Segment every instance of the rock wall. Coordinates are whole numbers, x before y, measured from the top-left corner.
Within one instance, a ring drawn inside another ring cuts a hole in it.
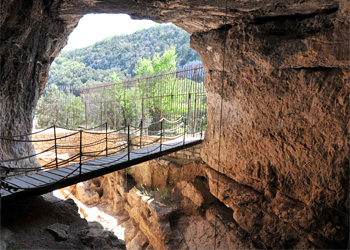
[[[110,232],[103,229],[102,225],[96,222],[89,222],[81,218],[78,212],[78,208],[74,201],[70,199],[64,201],[56,198],[51,194],[46,194],[41,197],[35,197],[27,200],[26,204],[12,204],[6,207],[2,207],[1,213],[0,244],[0,249],[114,249],[125,250],[125,242],[119,239]]]
[[[211,193],[233,210],[233,217],[240,226],[251,235],[260,239],[266,247],[279,248],[291,247],[302,248],[332,248],[345,247],[348,241],[349,179],[348,139],[345,135],[349,134],[349,61],[350,57],[349,42],[349,3],[344,1],[337,7],[332,6],[319,12],[306,15],[291,15],[276,17],[257,18],[249,22],[233,23],[226,28],[193,35],[191,46],[201,54],[202,61],[208,72],[205,79],[208,102],[208,124],[202,157],[212,170],[208,171]],[[224,74],[222,72],[222,63],[225,56]],[[222,121],[219,119],[222,105]],[[222,146],[219,152],[219,140]],[[248,198],[241,200],[242,195]],[[222,132],[220,137],[220,123]]]
[[[135,18],[149,18],[161,22],[172,22],[192,33],[192,47],[198,51],[208,72],[205,80],[208,104],[208,126],[202,156],[207,165],[208,189],[221,203],[223,221],[228,219],[232,227],[228,231],[241,232],[232,237],[231,247],[240,248],[346,248],[349,235],[349,160],[348,156],[349,114],[349,15],[350,3],[346,0],[230,1],[226,1],[181,0],[157,1],[129,0],[109,1],[3,0],[0,10],[1,40],[0,135],[27,134],[31,131],[35,105],[45,85],[50,64],[64,45],[68,36],[82,15],[89,13],[129,13]],[[34,151],[33,146],[27,143],[12,143],[0,140],[0,159],[15,158]],[[207,223],[193,218],[182,223],[193,222],[188,228]],[[32,166],[35,162],[9,162],[13,166]],[[196,238],[186,237],[194,244],[186,246],[195,248],[202,242]],[[205,218],[217,218],[207,208]]]
[[[36,104],[46,84],[50,66],[54,59],[65,44],[68,36],[79,19],[78,18],[72,19],[72,26],[67,26],[63,21],[58,19],[54,12],[55,6],[57,9],[57,3],[50,5],[49,1],[40,1],[36,0],[26,1],[9,1],[1,1],[0,16],[1,47],[0,86],[0,136],[23,135],[30,134],[32,130]],[[5,140],[0,140],[0,158],[5,160],[18,158],[24,155],[30,155],[35,153],[34,149],[31,143],[21,142],[13,142]],[[17,167],[31,167],[37,163],[33,157],[25,160],[7,162],[6,165]],[[20,139],[30,139],[30,136],[24,136]]]
[[[128,249],[177,249],[174,244],[179,244],[179,239],[175,240],[173,236],[174,231],[171,225],[172,221],[177,221],[179,216],[173,216],[182,213],[182,207],[181,203],[183,200],[181,193],[176,188],[180,182],[179,190],[187,190],[186,195],[191,198],[194,193],[195,188],[190,189],[187,185],[192,185],[188,183],[194,182],[197,177],[205,175],[204,166],[201,162],[198,156],[201,147],[196,146],[190,149],[183,150],[163,157],[157,160],[152,160],[129,168],[123,171],[120,171],[105,175],[83,183],[74,188],[73,194],[86,205],[93,205],[117,218],[125,229],[125,233],[124,238]],[[201,202],[196,205],[200,207],[203,202],[203,197]],[[197,195],[201,196],[198,191]]]
[[[95,206],[99,209],[115,217],[121,226],[125,228],[124,238],[128,249],[213,249],[215,236],[217,231],[216,249],[256,248],[262,246],[255,240],[251,239],[248,233],[241,229],[232,217],[232,211],[216,199],[210,192],[206,171],[211,170],[196,156],[201,147],[197,146],[189,150],[184,150],[167,156],[131,167],[124,171],[116,172],[84,182],[75,187],[73,193],[78,199],[88,206]]]

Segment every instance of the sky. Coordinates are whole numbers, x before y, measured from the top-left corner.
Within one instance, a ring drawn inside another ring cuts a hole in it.
[[[70,35],[67,45],[62,50],[70,50],[78,48],[86,47],[104,39],[112,36],[124,34],[130,34],[142,28],[148,28],[156,25],[156,23],[150,20],[132,20],[129,15],[125,14],[87,14],[80,20],[78,25]]]

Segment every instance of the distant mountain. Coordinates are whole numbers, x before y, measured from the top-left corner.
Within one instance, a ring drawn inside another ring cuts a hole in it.
[[[121,35],[108,38],[91,46],[84,48],[61,52],[52,65],[49,76],[48,84],[63,85],[80,85],[85,84],[100,83],[104,81],[110,81],[111,75],[115,73],[118,78],[122,80],[134,74],[135,64],[139,63],[141,58],[152,58],[157,54],[161,55],[168,47],[174,46],[178,55],[177,62],[179,66],[200,60],[199,56],[195,51],[190,48],[190,34],[179,28],[173,25],[157,25],[157,26],[137,31],[129,35]]]

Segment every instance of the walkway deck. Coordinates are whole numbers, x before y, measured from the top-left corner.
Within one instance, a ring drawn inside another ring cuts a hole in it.
[[[106,174],[132,166],[174,152],[202,143],[202,139],[187,137],[184,142],[182,138],[161,144],[163,145],[158,144],[143,148],[130,151],[130,155],[126,152],[113,155],[88,161],[82,163],[81,168],[79,164],[75,164],[32,174],[10,178],[6,178],[2,182],[18,189],[17,191],[4,189],[5,188],[0,189],[1,201],[4,204],[34,196],[43,194],[84,181]]]

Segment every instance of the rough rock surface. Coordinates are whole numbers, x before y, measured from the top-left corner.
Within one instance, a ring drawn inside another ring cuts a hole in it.
[[[0,9],[1,42],[0,99],[0,135],[27,134],[31,131],[35,105],[45,85],[50,65],[66,42],[68,36],[82,15],[89,13],[129,13],[135,18],[149,18],[161,22],[172,22],[192,33],[192,47],[197,50],[207,71],[205,82],[208,100],[208,125],[202,155],[203,159],[212,170],[207,171],[211,193],[230,209],[234,225],[248,234],[258,248],[345,248],[348,243],[349,233],[349,149],[347,136],[349,132],[349,29],[350,4],[348,0],[228,1],[226,16],[225,1],[183,0],[155,1],[137,0],[101,1],[79,0],[75,1],[41,0],[3,0]],[[33,153],[33,146],[26,142],[15,143],[0,140],[0,159],[9,159]],[[33,159],[8,163],[14,166],[33,166]],[[233,241],[233,245],[240,247],[240,241]],[[222,99],[222,122],[220,119]],[[232,192],[228,187],[238,188]],[[111,192],[105,197],[116,195]],[[245,247],[252,247],[247,241]]]
[[[78,208],[74,202],[70,199],[63,201],[56,198],[51,194],[47,194],[43,196],[30,199],[20,203],[5,207],[3,206],[1,212],[1,233],[0,238],[5,242],[0,243],[6,243],[8,249],[125,249],[125,244],[108,231],[104,230],[100,224],[90,224],[78,214]]]
[[[47,227],[47,230],[55,236],[56,240],[61,241],[66,240],[68,239],[68,235],[67,232],[69,228],[69,226],[64,224],[59,223],[55,223]]]
[[[6,249],[14,245],[15,243],[15,239],[14,235],[12,231],[5,227],[1,226],[0,231],[0,249]]]
[[[219,192],[216,188],[217,175],[210,171],[208,175],[212,194],[234,210],[233,217],[241,227],[254,236],[260,228],[260,238],[265,241],[265,246],[277,248],[293,247],[300,242],[307,241],[317,248],[327,247],[332,248],[345,247],[348,241],[349,183],[349,151],[347,139],[349,120],[349,73],[348,68],[350,56],[349,45],[349,2],[343,1],[336,7],[328,8],[318,14],[286,16],[282,18],[257,18],[252,22],[238,22],[224,30],[215,30],[192,36],[192,47],[199,51],[205,66],[208,71],[205,82],[208,99],[208,124],[202,156],[204,161],[213,169],[221,173],[219,184]],[[222,74],[222,63],[224,55],[223,43],[226,44],[225,74]],[[221,100],[221,85],[223,85],[222,118],[220,122]],[[220,155],[220,166],[218,163],[219,139],[221,144]],[[249,200],[237,205],[243,197]],[[221,122],[222,136],[219,135]]]
[[[183,198],[180,191],[175,193],[174,188],[177,183],[181,183],[180,187],[187,187],[185,192],[189,200],[199,200],[203,203],[203,196],[191,183],[198,175],[205,175],[203,168],[204,164],[196,161],[197,159],[186,160],[174,158],[170,156],[140,164],[125,171],[116,172],[87,181],[75,188],[73,194],[81,201],[92,206],[97,206],[99,210],[105,211],[107,213],[114,216],[125,229],[125,233],[124,238],[126,243],[127,249],[177,249],[178,243],[173,234],[172,223],[178,220],[177,215],[182,213],[181,202]],[[137,187],[141,190],[140,185],[149,186],[148,192],[142,193],[133,187]],[[194,206],[187,209],[189,214],[198,208]],[[181,182],[185,175],[188,182]],[[150,173],[164,173],[151,175]],[[169,195],[164,197],[165,192]],[[194,189],[196,193],[191,193]],[[170,183],[165,180],[171,180]]]

